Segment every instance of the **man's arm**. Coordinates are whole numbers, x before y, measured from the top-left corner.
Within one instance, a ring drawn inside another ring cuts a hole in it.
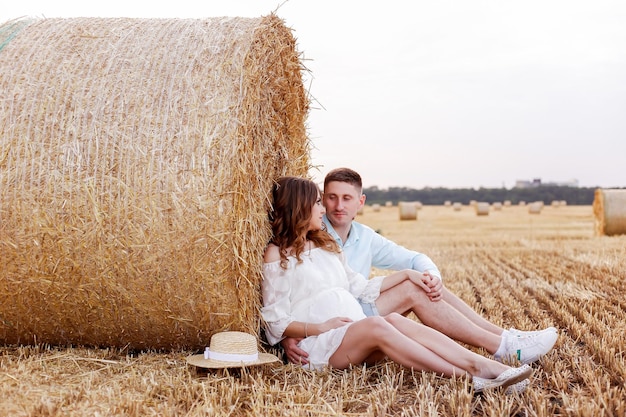
[[[289,362],[295,364],[301,364],[305,365],[309,363],[308,360],[308,353],[298,347],[298,343],[303,339],[300,338],[284,338],[280,343]]]
[[[400,270],[403,269],[413,269],[422,272],[428,272],[430,275],[441,279],[441,273],[432,259],[425,254],[412,250],[406,248],[378,234],[371,235],[370,249],[372,253],[372,266],[382,269]]]
[[[362,232],[368,237],[372,254],[372,266],[382,269],[411,269],[423,273],[422,282],[428,286],[429,290],[426,291],[431,301],[440,301],[442,296],[443,286],[440,272],[432,259],[425,254],[410,250],[376,233],[372,229],[368,228]]]

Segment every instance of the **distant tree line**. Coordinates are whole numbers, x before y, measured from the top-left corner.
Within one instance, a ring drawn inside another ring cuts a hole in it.
[[[540,185],[526,188],[480,188],[476,189],[458,188],[434,188],[414,189],[403,187],[391,187],[387,189],[380,189],[376,185],[363,190],[367,197],[367,204],[384,204],[389,200],[395,205],[399,201],[419,201],[425,205],[441,205],[448,201],[452,203],[458,202],[466,205],[472,200],[491,203],[509,201],[513,204],[518,204],[523,201],[527,203],[538,201],[542,201],[546,204],[550,204],[554,201],[564,201],[569,205],[592,205],[594,197],[594,192],[599,187],[587,188],[581,187]]]

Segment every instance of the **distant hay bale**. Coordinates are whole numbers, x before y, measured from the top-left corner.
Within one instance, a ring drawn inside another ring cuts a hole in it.
[[[424,205],[420,202],[422,201],[416,201],[412,203],[415,205],[415,206],[417,210],[421,210],[423,206]]]
[[[469,202],[469,206],[471,207],[475,207],[476,206],[478,202],[475,200],[470,200]]]
[[[445,208],[446,207],[450,207],[452,206],[452,202],[450,200],[446,200],[444,203]]]
[[[527,204],[526,201],[522,201],[524,200],[521,201],[517,204],[521,207],[527,206],[525,205]]]
[[[418,209],[417,205],[413,202],[398,202],[399,214],[399,220],[417,220],[417,215]]]
[[[493,209],[496,211],[501,211],[503,207],[503,204],[500,202],[494,202],[492,205]]]
[[[475,211],[478,216],[481,216],[488,215],[490,211],[490,204],[487,202],[476,202],[475,205]]]
[[[270,234],[267,212],[272,181],[280,175],[308,175],[309,161],[305,121],[309,105],[293,34],[276,15],[254,18],[167,19],[89,18],[33,20],[8,41],[0,34],[0,141],[0,340],[4,344],[46,343],[149,348],[204,347],[213,333],[224,329],[259,332],[259,289],[263,251]]]
[[[505,200],[503,204],[505,208],[506,207],[510,207],[512,204],[510,200]]]
[[[454,202],[452,206],[453,206],[453,210],[456,211],[460,211],[462,208],[462,204],[459,202]]]
[[[391,201],[386,201],[385,206],[387,207],[391,207],[393,206],[393,202]]]
[[[594,196],[593,207],[595,223],[595,234],[599,236],[605,235],[608,236],[626,234],[626,189],[596,189]]]
[[[555,208],[558,208],[560,205],[560,201],[558,200],[554,200],[551,202],[551,206]]]
[[[529,214],[540,214],[542,210],[543,206],[543,203],[541,202],[533,202],[528,205],[528,210]]]
[[[381,205],[377,203],[373,204],[372,203],[372,208],[373,212],[380,212],[381,210]]]

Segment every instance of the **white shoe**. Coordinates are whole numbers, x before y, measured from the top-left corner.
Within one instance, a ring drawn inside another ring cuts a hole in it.
[[[511,385],[510,386],[506,388],[505,393],[507,395],[519,394],[526,390],[530,383],[530,379],[525,379],[521,381]]]
[[[554,327],[549,327],[545,329],[541,330],[533,331],[525,331],[517,329],[511,327],[508,331],[513,334],[526,335],[532,335],[541,333],[546,332],[557,332],[557,329]]]
[[[511,333],[505,335],[506,351],[505,355],[494,355],[496,360],[501,361],[514,357],[522,363],[527,364],[537,361],[551,350],[558,338],[558,333],[553,331],[546,330],[535,333]]]
[[[475,393],[481,392],[487,389],[502,388],[508,388],[513,385],[521,382],[529,378],[532,373],[532,368],[528,365],[523,365],[517,368],[511,368],[492,379],[484,378],[473,376],[472,380]]]

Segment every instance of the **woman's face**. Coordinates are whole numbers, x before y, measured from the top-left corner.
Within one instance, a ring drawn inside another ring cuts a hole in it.
[[[318,194],[317,199],[312,208],[311,212],[311,216],[309,226],[309,230],[318,230],[322,229],[322,225],[323,221],[322,218],[325,213],[325,209],[322,203],[321,197],[319,193]]]

